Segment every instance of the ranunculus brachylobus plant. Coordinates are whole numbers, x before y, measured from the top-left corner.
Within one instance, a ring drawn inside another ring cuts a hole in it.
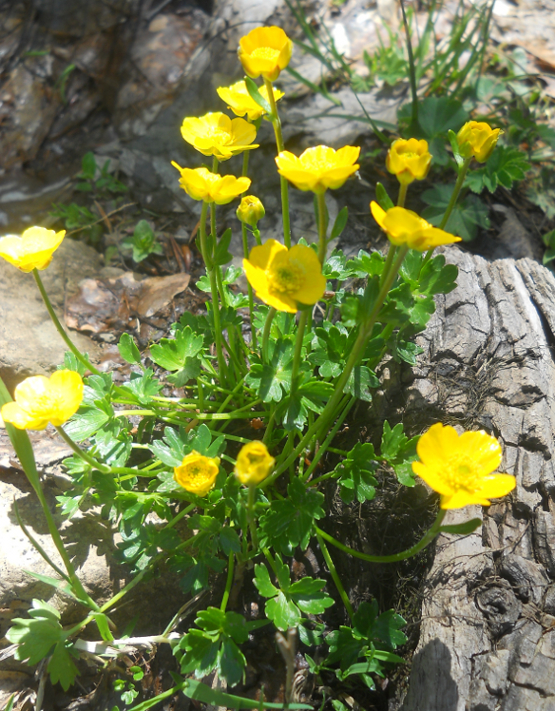
[[[162,560],[181,579],[182,595],[213,587],[214,576],[223,572],[221,603],[200,611],[189,631],[171,634],[172,624],[152,642],[171,644],[181,668],[174,689],[222,705],[239,702],[197,681],[215,670],[230,687],[244,680],[246,660],[241,646],[258,627],[271,623],[282,632],[294,627],[307,647],[319,640],[330,650],[312,670],[336,668],[341,680],[358,673],[370,687],[383,664],[399,661],[394,649],[404,641],[402,617],[365,601],[354,611],[327,545],[371,563],[398,561],[417,554],[442,531],[445,511],[507,495],[516,485],[512,475],[495,473],[501,462],[501,446],[486,432],[462,432],[438,422],[420,437],[407,438],[401,425],[384,424],[380,451],[363,441],[348,451],[337,449],[335,437],[357,400],[369,401],[379,382],[375,368],[386,354],[414,365],[419,351],[412,341],[434,311],[434,295],[455,289],[456,270],[434,248],[460,240],[443,229],[472,160],[487,161],[501,132],[473,121],[449,135],[460,178],[442,225],[436,227],[403,206],[410,184],[426,178],[433,158],[424,139],[394,140],[385,164],[400,183],[396,205],[379,184],[369,211],[390,242],[387,254],[361,252],[351,260],[337,250],[328,256],[329,242],[339,237],[349,217],[344,207],[330,228],[325,199],[328,190],[339,190],[359,170],[359,146],[312,146],[298,156],[284,149],[277,103],[284,95],[273,85],[291,58],[292,42],[280,27],[257,28],[240,40],[239,57],[248,76],[217,93],[237,117],[218,112],[183,119],[181,135],[203,157],[212,157],[212,166],[182,167],[174,162],[181,186],[189,198],[202,202],[197,244],[207,270],[196,286],[210,295],[205,313],[183,315],[168,337],[150,346],[148,356],[156,368],[146,366],[131,336],[124,333],[118,346],[122,357],[133,366],[128,381],[116,386],[110,374],[100,373],[72,343],[50,304],[37,270],[46,269],[65,235],[38,227],[0,240],[0,255],[22,271],[33,273],[52,318],[70,350],[63,368],[50,376],[33,376],[16,387],[14,398],[1,386],[2,418],[39,499],[64,567],[50,560],[56,577],[40,578],[77,599],[87,609],[80,623],[67,630],[49,604],[36,600],[31,618],[17,618],[7,637],[17,645],[16,657],[34,664],[47,656],[50,677],[68,688],[75,679],[80,631],[93,620],[103,640],[118,648],[108,616],[110,609]],[[65,464],[74,487],[58,498],[63,513],[70,517],[81,507],[99,504],[120,532],[120,555],[134,573],[126,587],[100,608],[80,582],[43,495],[26,429],[42,429],[51,423],[75,453]],[[414,486],[416,475],[441,496],[439,513],[429,532],[409,549],[386,556],[373,556],[345,546],[326,531],[322,482],[335,481],[343,501],[363,503],[375,497],[377,466],[387,467],[403,486]],[[262,119],[272,122],[276,140],[276,166],[281,182],[283,242],[264,238],[264,207],[258,196],[244,194],[256,186],[256,176],[248,176],[248,154],[257,148],[256,135]],[[316,541],[351,624],[322,636],[322,616],[333,602],[324,579],[292,579],[287,559]],[[314,194],[318,240],[312,245],[290,230],[288,186]],[[242,232],[248,297],[234,287],[241,270],[230,265],[231,227],[221,234],[217,224],[217,207],[235,201]],[[250,576],[263,601],[259,618],[246,619],[236,601],[246,576]],[[355,293],[343,287],[353,277],[367,280]],[[470,532],[480,521],[473,520],[449,532]],[[244,330],[242,309],[249,307],[250,331]],[[234,174],[237,155],[243,156],[239,175]],[[178,395],[161,395],[168,383]],[[183,602],[176,594],[176,614]]]

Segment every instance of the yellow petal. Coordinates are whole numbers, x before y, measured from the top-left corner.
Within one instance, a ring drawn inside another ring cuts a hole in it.
[[[275,257],[280,252],[287,252],[287,248],[282,244],[273,239],[269,239],[262,245],[253,247],[249,255],[249,262],[254,266],[266,270]]]
[[[499,467],[502,457],[502,451],[499,442],[493,437],[482,431],[468,431],[461,434],[459,439],[461,451],[472,451],[472,455],[478,467],[483,475],[488,475]]]
[[[432,466],[441,469],[444,462],[450,459],[453,454],[459,451],[459,438],[458,434],[454,428],[450,426],[444,426],[440,423],[436,423],[425,433],[420,437],[417,446],[417,453],[420,459],[428,466]]]
[[[476,490],[476,494],[481,496],[484,498],[498,498],[504,496],[512,491],[516,486],[516,478],[511,475],[498,473],[482,478],[480,487]]]
[[[83,382],[81,376],[76,372],[68,370],[62,370],[54,372],[49,381],[49,389],[53,396],[58,402],[58,411],[50,420],[54,426],[60,426],[76,413],[82,403],[83,397]]]
[[[384,221],[386,216],[386,212],[377,202],[373,201],[370,204],[371,212],[374,218],[380,227],[385,230],[384,225]]]

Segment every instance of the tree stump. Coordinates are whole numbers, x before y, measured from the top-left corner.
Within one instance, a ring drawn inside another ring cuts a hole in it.
[[[406,428],[422,432],[435,421],[471,429],[482,428],[499,438],[504,454],[500,470],[517,476],[517,491],[486,509],[472,507],[448,513],[445,523],[454,523],[482,515],[484,525],[468,537],[443,535],[438,540],[433,564],[428,574],[423,599],[420,641],[413,660],[408,691],[400,711],[554,711],[555,702],[555,481],[553,463],[555,420],[555,367],[553,353],[555,326],[555,279],[552,273],[532,259],[487,261],[454,248],[444,250],[447,261],[459,266],[458,288],[437,300],[437,309],[426,331],[417,340],[424,350],[404,392],[404,419]]]

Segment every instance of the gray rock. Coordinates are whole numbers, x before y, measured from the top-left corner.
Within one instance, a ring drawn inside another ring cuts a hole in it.
[[[51,373],[62,360],[67,348],[50,319],[32,274],[22,272],[4,260],[0,260],[0,375],[10,390],[26,376]],[[66,238],[55,254],[50,266],[41,272],[41,277],[58,316],[63,321],[64,302],[67,296],[75,291],[79,281],[98,272],[101,267],[101,258],[95,250],[82,243]],[[101,350],[92,340],[78,333],[71,333],[70,337],[82,352],[87,352],[93,360],[99,356]]]

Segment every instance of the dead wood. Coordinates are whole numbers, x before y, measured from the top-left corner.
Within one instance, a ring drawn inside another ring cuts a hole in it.
[[[403,418],[407,427],[422,431],[436,420],[472,429],[483,428],[500,439],[504,453],[501,471],[516,474],[517,492],[486,509],[449,512],[448,523],[483,515],[483,526],[469,537],[441,536],[424,590],[420,640],[413,661],[408,692],[400,711],[553,711],[555,707],[555,481],[553,463],[555,420],[555,373],[554,354],[555,312],[555,277],[545,268],[531,259],[487,261],[456,249],[447,249],[446,259],[460,268],[457,290],[437,300],[437,310],[424,334],[418,340],[424,350],[407,389],[405,377]]]

